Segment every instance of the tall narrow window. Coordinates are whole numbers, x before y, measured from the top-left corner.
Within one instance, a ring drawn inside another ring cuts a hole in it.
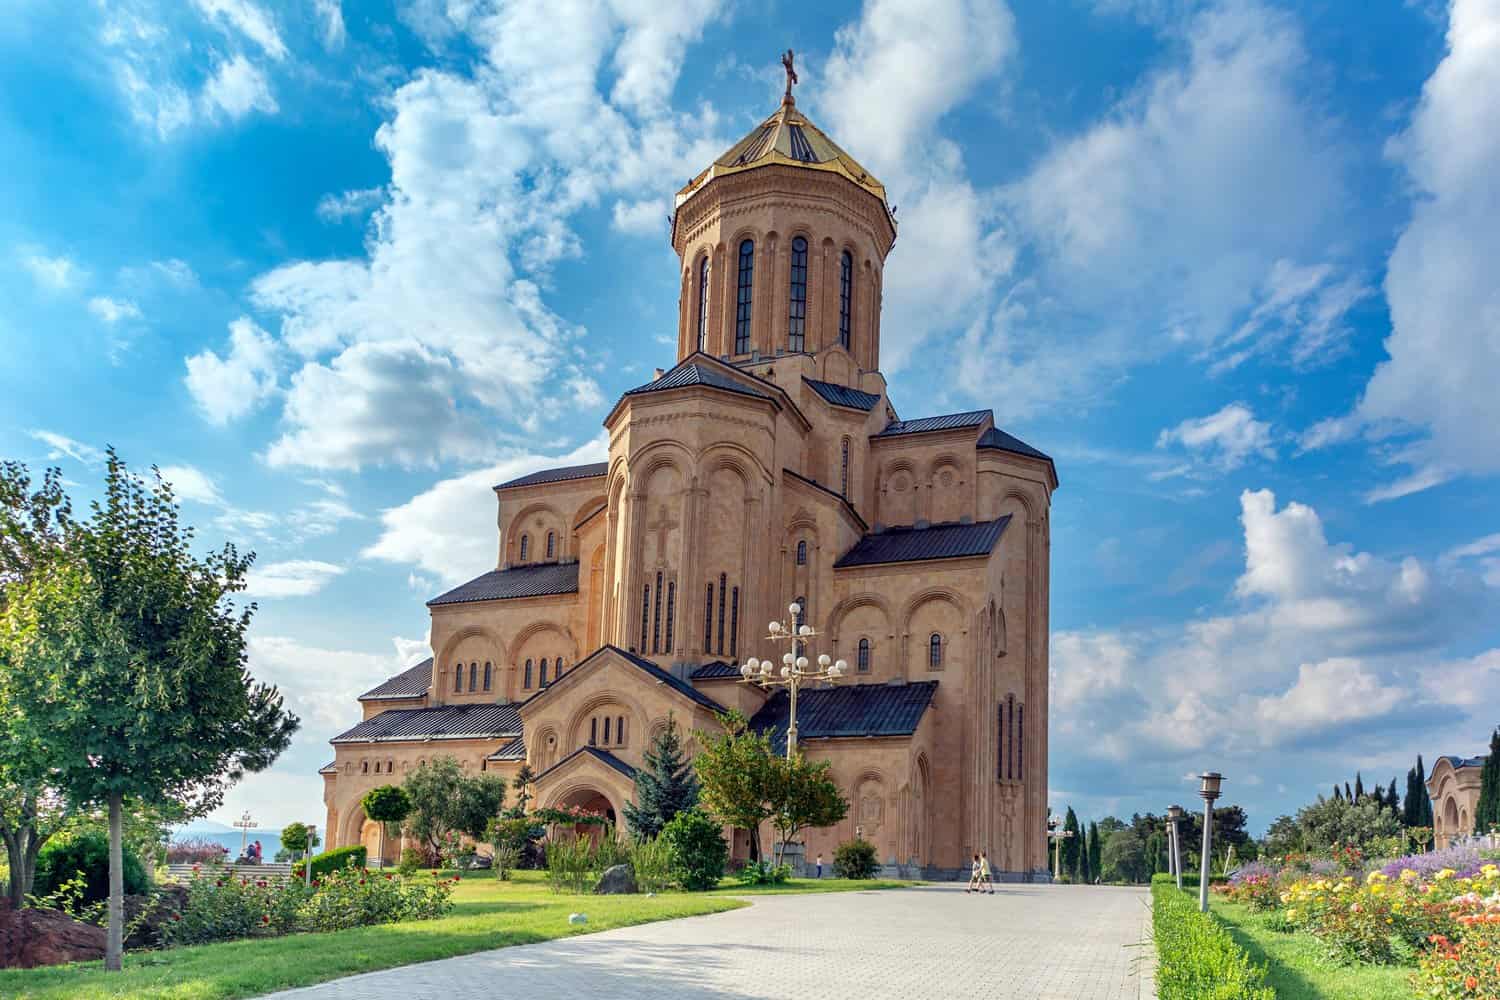
[[[484,663],[483,678],[483,689],[486,693],[492,690],[492,664],[489,660]]]
[[[857,671],[861,673],[867,673],[870,669],[870,663],[871,645],[868,638],[861,638],[858,643],[857,650]]]
[[[610,745],[611,739],[611,717],[605,716],[603,722],[603,742],[605,746]]]
[[[747,239],[740,243],[737,280],[735,347],[735,354],[747,354],[750,350],[753,287],[754,245],[752,240]]]
[[[526,562],[528,558],[529,542],[529,535],[523,534],[520,539],[519,554],[518,561],[522,563]]]
[[[554,557],[555,547],[555,532],[548,531],[546,539],[546,554],[545,558],[550,560]]]
[[[665,653],[672,654],[674,646],[674,622],[675,600],[675,581],[667,583],[666,622]]]
[[[796,550],[796,565],[805,565],[807,561],[807,544],[805,540],[799,540]]]
[[[724,654],[725,624],[726,600],[727,594],[726,575],[721,573],[719,578],[717,654]]]
[[[729,651],[731,658],[737,656],[737,648],[739,588],[735,587],[732,591],[731,602],[730,633],[730,647]]]
[[[660,652],[662,616],[663,586],[663,575],[659,570],[656,574],[656,584],[654,604],[652,635],[652,653]]]
[[[471,693],[477,690],[477,662],[471,662],[469,669],[469,690]]]
[[[847,498],[849,493],[849,458],[850,446],[849,439],[845,438],[842,442],[841,447],[841,495]]]
[[[554,660],[554,682],[562,678],[564,670],[564,662],[563,658],[559,656]]]
[[[549,662],[547,658],[541,658],[539,668],[539,687],[544,688],[548,685],[549,679]]]
[[[706,342],[708,318],[709,296],[709,259],[706,254],[701,258],[698,270],[698,313],[697,350],[706,352]]]
[[[454,684],[453,688],[454,692],[461,692],[463,688],[463,664],[459,663],[454,665]]]
[[[807,240],[800,236],[793,239],[791,246],[790,288],[788,322],[788,350],[792,352],[802,352],[805,348],[805,328],[807,289]]]
[[[997,780],[1003,780],[1005,776],[1006,746],[1005,705],[1002,703],[997,705]]]
[[[641,614],[640,643],[639,650],[643,655],[647,650],[648,630],[650,606],[650,587],[648,583],[643,588],[643,594]]]
[[[625,742],[625,716],[618,716],[616,720],[616,742],[618,746],[623,746]]]
[[[1023,720],[1024,706],[1016,706],[1016,753],[1017,763],[1015,776],[1017,780],[1024,780],[1024,724]]]
[[[931,633],[929,640],[929,669],[934,670],[941,669],[943,665],[943,641],[941,635],[937,633]]]
[[[714,586],[710,582],[706,588],[703,650],[706,655],[712,653],[712,631]]]
[[[851,342],[852,287],[853,261],[851,254],[846,251],[841,254],[840,272],[839,342],[845,349],[849,349]]]
[[[527,659],[524,665],[524,688],[528,690],[532,688],[533,682],[533,660]]]
[[[1010,734],[1006,747],[1007,749],[1006,774],[1007,780],[1015,777],[1014,727],[1015,713],[1014,695],[1009,695],[1004,708],[1006,723],[1005,728]]]
[[[599,719],[597,717],[590,719],[590,731],[589,746],[597,746],[598,740],[598,731]]]

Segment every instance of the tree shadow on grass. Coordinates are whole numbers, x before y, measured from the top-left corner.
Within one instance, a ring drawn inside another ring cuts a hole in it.
[[[1255,938],[1248,934],[1236,923],[1224,919],[1217,914],[1212,915],[1227,930],[1236,944],[1246,952],[1252,963],[1267,970],[1266,981],[1274,990],[1278,1000],[1317,1000],[1326,996],[1318,987],[1296,970],[1287,966],[1268,954]]]

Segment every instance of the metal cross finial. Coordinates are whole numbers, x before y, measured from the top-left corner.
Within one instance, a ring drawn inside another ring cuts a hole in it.
[[[799,82],[794,66],[794,55],[793,50],[789,48],[781,57],[781,61],[786,73],[787,80],[784,101],[790,102],[793,100],[792,93],[792,87]]]

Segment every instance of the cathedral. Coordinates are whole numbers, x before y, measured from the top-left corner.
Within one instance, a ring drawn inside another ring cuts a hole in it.
[[[819,634],[808,651],[848,661],[843,678],[798,694],[798,750],[828,762],[851,807],[842,824],[805,834],[808,859],[860,834],[904,874],[943,877],[986,850],[1001,878],[1046,878],[1050,498],[1059,481],[1051,458],[996,426],[990,410],[902,417],[879,370],[883,268],[898,230],[882,184],[798,110],[789,86],[779,109],[678,191],[670,235],[680,268],[677,363],[622,395],[606,416],[608,461],[539,471],[494,486],[498,533],[496,568],[430,600],[431,656],[359,696],[362,721],[333,739],[334,760],[322,769],[329,846],[380,842],[359,801],[372,786],[399,782],[422,761],[451,755],[466,769],[512,776],[528,762],[537,806],[579,806],[620,818],[646,747],[671,717],[685,732],[714,730],[720,713],[736,708],[784,748],[789,720],[788,693],[742,682],[740,663],[782,653],[766,631],[796,601]],[[727,829],[736,858],[748,855],[749,832]]]

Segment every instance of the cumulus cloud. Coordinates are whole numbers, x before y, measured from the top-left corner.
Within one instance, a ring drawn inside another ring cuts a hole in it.
[[[346,28],[342,13],[341,0],[313,0],[314,12],[322,26],[322,40],[324,47],[330,51],[341,50],[347,37]]]
[[[213,479],[207,474],[193,466],[181,465],[170,465],[159,468],[162,478],[172,485],[175,495],[180,499],[211,505],[220,505],[224,503],[224,499]]]
[[[344,572],[344,568],[336,564],[315,560],[290,560],[252,567],[247,577],[247,592],[250,597],[261,598],[305,597],[318,593],[332,580]]]
[[[1256,716],[1268,734],[1274,730],[1306,731],[1332,727],[1346,723],[1382,717],[1406,700],[1405,689],[1384,683],[1354,658],[1335,658],[1318,663],[1299,665],[1296,683],[1282,693],[1260,699],[1256,707]]]
[[[325,194],[318,203],[316,210],[319,218],[327,222],[340,222],[352,218],[361,218],[367,215],[379,205],[384,195],[384,189],[379,187],[365,189],[351,190],[335,194]]]
[[[72,260],[66,256],[49,256],[43,253],[28,252],[21,255],[21,264],[39,286],[51,291],[61,291],[70,287],[82,277],[80,270]]]
[[[142,313],[139,307],[132,301],[104,296],[94,296],[88,302],[89,312],[101,321],[109,325],[115,325],[125,320],[142,318]]]
[[[236,55],[219,63],[210,79],[204,84],[201,100],[206,113],[210,116],[224,115],[231,119],[238,119],[254,111],[276,113],[278,107],[265,74],[242,55]]]
[[[242,317],[230,323],[230,348],[224,357],[209,349],[186,359],[187,373],[184,380],[196,404],[211,424],[222,425],[248,414],[275,392],[277,346],[268,334],[251,320]]]
[[[1186,419],[1174,427],[1161,431],[1156,442],[1158,448],[1180,445],[1199,459],[1221,472],[1239,468],[1254,456],[1274,458],[1270,424],[1255,419],[1250,406],[1238,402],[1227,405],[1217,412],[1204,417]]]

